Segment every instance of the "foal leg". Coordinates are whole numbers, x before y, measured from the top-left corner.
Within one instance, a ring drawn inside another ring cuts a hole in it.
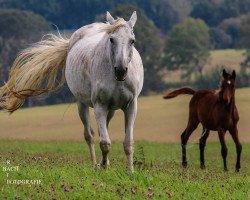
[[[210,132],[209,130],[204,128],[203,131],[202,135],[199,141],[200,155],[200,168],[203,169],[205,168],[204,154],[205,144],[206,146],[206,141],[208,137]]]
[[[240,162],[241,153],[242,149],[242,146],[239,140],[238,135],[238,130],[236,126],[234,127],[230,130],[229,131],[235,143],[236,147],[237,157],[236,168],[236,172],[238,172],[241,167]]]
[[[132,101],[129,106],[124,110],[125,118],[125,138],[123,144],[125,153],[127,157],[127,165],[128,169],[132,172],[134,171],[133,166],[133,156],[134,150],[133,143],[134,145],[133,136],[133,132],[134,122],[136,117],[137,111],[137,100]]]
[[[182,134],[181,137],[182,154],[182,165],[185,169],[187,167],[186,150],[186,145],[189,138],[192,133],[197,127],[199,123],[199,121],[197,120],[192,119],[191,121],[190,118],[187,126],[187,127]]]
[[[78,107],[78,110],[80,118],[84,126],[84,136],[87,143],[89,147],[91,156],[92,163],[95,168],[96,164],[96,158],[94,144],[94,133],[92,129],[91,128],[89,118],[89,107],[79,102],[77,103]]]
[[[102,153],[102,159],[99,165],[105,168],[109,165],[108,154],[111,148],[111,142],[108,133],[107,129],[107,125],[108,109],[100,104],[97,104],[94,106],[94,110],[99,132],[100,138],[100,146]]]
[[[226,159],[228,150],[226,146],[225,139],[225,133],[224,131],[220,131],[218,132],[221,145],[221,154],[223,159],[224,169],[226,171],[228,171],[227,166]]]

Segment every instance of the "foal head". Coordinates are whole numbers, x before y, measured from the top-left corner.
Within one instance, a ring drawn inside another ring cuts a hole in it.
[[[128,65],[132,59],[134,42],[135,42],[135,37],[133,32],[133,28],[136,22],[137,18],[136,12],[133,12],[133,13],[129,21],[125,22],[125,20],[123,25],[118,27],[109,34],[109,39],[108,44],[109,42],[109,49],[108,47],[110,62],[114,70],[115,77],[117,81],[124,81],[127,75],[128,67]],[[111,16],[109,12],[107,12],[107,16],[106,17],[107,21],[110,25],[114,25],[116,24],[118,20],[123,20],[119,18],[116,20]]]
[[[221,87],[221,97],[223,101],[224,102],[228,105],[231,101],[234,96],[235,92],[235,83],[236,73],[234,69],[231,75],[229,72],[228,74],[224,68],[222,74]]]

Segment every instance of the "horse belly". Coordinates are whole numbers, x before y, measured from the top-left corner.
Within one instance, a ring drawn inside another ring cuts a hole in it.
[[[228,130],[230,126],[232,123],[232,119],[225,114],[228,112],[219,109],[213,108],[209,109],[211,110],[207,110],[206,114],[200,115],[199,118],[201,123],[205,128],[213,131],[217,131],[221,129]]]
[[[70,58],[67,58],[65,74],[66,81],[68,86],[70,90],[77,100],[78,101],[84,103],[85,105],[92,106],[91,99],[91,87],[90,76],[88,71],[88,66],[81,63],[83,65],[81,65],[73,60],[74,61],[70,60],[73,58],[68,57]]]

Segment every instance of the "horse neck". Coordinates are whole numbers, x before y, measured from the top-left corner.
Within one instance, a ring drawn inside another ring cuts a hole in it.
[[[227,105],[227,110],[231,113],[235,112],[234,111],[235,103],[235,91],[232,97],[229,105]],[[220,89],[219,93],[218,91],[219,99],[222,103],[223,101],[223,91]]]

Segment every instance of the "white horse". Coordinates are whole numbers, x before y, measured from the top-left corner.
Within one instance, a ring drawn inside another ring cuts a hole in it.
[[[94,144],[94,138],[89,119],[89,107],[93,107],[98,127],[100,139],[100,146],[102,153],[102,159],[100,165],[104,167],[109,166],[108,154],[111,147],[111,143],[108,132],[108,125],[116,109],[122,109],[125,116],[125,132],[124,149],[128,162],[128,168],[133,172],[133,128],[137,110],[137,100],[143,85],[143,65],[139,54],[134,46],[135,39],[133,28],[137,19],[135,11],[128,22],[121,18],[115,20],[107,11],[107,23],[94,23],[83,27],[74,32],[70,39],[68,40],[52,35],[47,39],[35,44],[31,47],[22,51],[13,64],[8,81],[0,90],[1,106],[9,112],[13,112],[19,108],[27,97],[38,95],[58,89],[65,81],[65,76],[68,85],[71,91],[76,98],[80,117],[84,126],[84,133],[85,139],[89,147],[93,166],[97,166]],[[61,79],[59,83],[55,80],[61,73]]]

